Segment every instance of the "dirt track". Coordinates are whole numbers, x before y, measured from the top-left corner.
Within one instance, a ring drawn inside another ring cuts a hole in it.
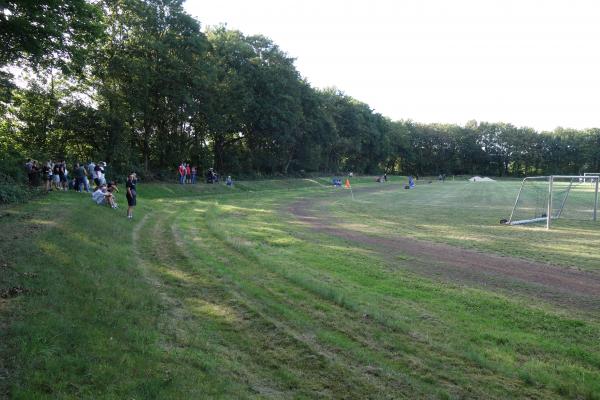
[[[589,311],[600,311],[600,274],[509,257],[503,257],[447,245],[400,237],[390,238],[371,236],[358,231],[341,228],[334,218],[321,215],[314,211],[316,200],[301,200],[289,206],[288,211],[298,220],[308,225],[314,230],[360,244],[379,253],[393,264],[399,264],[398,256],[404,257],[401,267],[420,274],[446,281],[478,287],[492,288],[506,293],[542,299],[557,305]]]

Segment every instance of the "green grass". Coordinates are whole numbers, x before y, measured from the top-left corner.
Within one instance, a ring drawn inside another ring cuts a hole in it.
[[[232,398],[541,398],[600,399],[600,320],[593,314],[574,313],[557,305],[508,296],[490,289],[428,279],[401,267],[414,261],[400,256],[393,261],[372,249],[310,230],[287,213],[289,205],[301,199],[314,199],[314,212],[346,229],[358,229],[374,236],[391,237],[401,235],[597,271],[600,229],[591,223],[560,222],[548,233],[540,227],[507,227],[497,224],[510,210],[519,182],[423,184],[413,191],[398,189],[367,193],[360,189],[376,187],[371,178],[353,179],[355,201],[346,190],[327,187],[328,179],[239,182],[232,189],[219,185],[139,185],[139,206],[132,222],[124,218],[124,211],[97,207],[85,195],[57,193],[35,202],[0,211],[0,288],[25,287],[26,293],[0,302],[0,395],[17,399],[44,398]]]
[[[547,231],[543,223],[510,227],[499,224],[499,219],[509,217],[520,183],[513,181],[491,183],[447,182],[441,184],[419,185],[418,190],[403,190],[385,191],[356,196],[356,201],[325,202],[322,207],[324,213],[335,215],[344,221],[341,225],[382,236],[409,236],[425,240],[446,243],[457,246],[536,260],[583,269],[600,270],[600,252],[596,251],[600,245],[600,225],[589,220],[576,220],[566,219],[554,221],[551,230]],[[578,207],[583,201],[581,192],[570,197],[565,214],[569,215],[569,206]],[[584,197],[587,204],[593,203],[593,194],[589,193]],[[591,219],[591,212],[585,216]]]

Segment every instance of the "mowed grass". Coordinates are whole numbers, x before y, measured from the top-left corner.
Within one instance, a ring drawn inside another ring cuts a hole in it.
[[[600,320],[592,314],[574,314],[555,305],[542,305],[483,289],[431,280],[402,268],[411,259],[391,261],[376,251],[317,232],[298,222],[287,210],[296,201],[313,199],[315,211],[348,229],[358,229],[372,235],[401,235],[596,270],[599,226],[563,221],[548,233],[540,227],[504,227],[497,222],[509,212],[519,183],[469,184],[459,182],[419,186],[413,191],[372,183],[370,178],[355,182],[354,202],[347,190],[325,187],[328,179],[239,182],[233,189],[220,186],[139,185],[140,205],[132,222],[124,218],[124,212],[97,207],[84,195],[56,193],[40,201],[1,211],[0,272],[0,287],[24,287],[26,293],[1,301],[0,394],[12,398],[231,398],[540,398],[600,398]],[[374,187],[390,190],[371,192]]]
[[[562,219],[554,220],[549,231],[545,229],[545,223],[537,223],[519,226],[506,226],[499,223],[500,219],[509,217],[520,185],[519,181],[501,181],[493,183],[474,183],[463,181],[447,181],[443,183],[419,184],[415,190],[389,190],[372,193],[357,193],[354,201],[348,201],[345,197],[335,202],[324,202],[318,207],[324,215],[334,215],[339,221],[340,226],[386,237],[405,236],[490,252],[590,270],[600,271],[600,214],[598,222],[592,222],[593,191],[574,190],[568,199]]]

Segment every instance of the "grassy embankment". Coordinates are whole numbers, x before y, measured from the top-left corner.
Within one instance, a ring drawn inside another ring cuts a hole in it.
[[[314,205],[326,215],[340,217],[344,225],[377,235],[408,235],[528,258],[574,264],[586,269],[597,269],[598,227],[565,223],[549,233],[537,228],[498,227],[497,220],[506,214],[516,189],[516,183],[472,186],[457,182],[419,187],[416,191],[357,192],[353,203],[346,192],[321,186],[326,180],[239,183],[233,190],[220,186],[139,185],[140,205],[132,222],[110,209],[96,207],[84,195],[59,193],[36,202],[0,211],[0,287],[24,287],[27,292],[1,302],[0,390],[14,398],[397,398],[437,397],[442,398],[600,398],[600,321],[592,315],[576,315],[552,305],[535,303],[482,289],[430,280],[401,268],[411,259],[390,261],[374,251],[311,231],[285,213],[287,205],[303,197],[320,201]],[[374,186],[368,179],[361,186]]]

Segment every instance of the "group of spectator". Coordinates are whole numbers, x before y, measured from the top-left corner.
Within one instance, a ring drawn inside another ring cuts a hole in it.
[[[196,184],[197,170],[197,166],[190,166],[190,164],[182,162],[178,168],[178,178],[180,184]]]
[[[197,184],[197,175],[198,169],[196,166],[192,166],[188,163],[183,162],[177,167],[178,182],[181,184]],[[209,168],[206,173],[206,183],[213,184],[219,182],[220,178],[219,174],[212,168]],[[231,187],[233,183],[231,176],[228,176],[225,182],[227,186]]]
[[[115,181],[107,182],[105,169],[107,166],[106,162],[100,162],[96,163],[92,161],[86,164],[75,163],[73,166],[73,176],[70,176],[67,168],[67,164],[64,160],[58,161],[49,160],[45,163],[41,163],[35,160],[29,159],[25,164],[30,186],[39,186],[43,180],[46,192],[56,190],[61,191],[74,190],[80,192],[92,193],[92,199],[96,204],[109,206],[114,209],[119,208],[114,195],[119,191]],[[135,207],[137,200],[136,186],[137,182],[137,177],[135,173],[131,173],[128,177],[126,185],[127,191],[126,196],[128,203],[127,217],[131,219],[133,216],[133,207]],[[90,190],[90,179],[95,185],[94,191]]]
[[[66,161],[62,160],[57,161],[49,160],[45,163],[41,163],[35,160],[29,159],[25,164],[25,168],[27,172],[29,184],[32,186],[38,186],[43,182],[46,191],[58,190],[59,191],[65,191],[71,189],[81,192],[83,191],[90,192],[90,177],[97,186],[107,183],[105,177],[105,171],[106,163],[102,162],[96,163],[90,161],[87,165],[76,163],[73,166],[72,176],[70,176]]]

